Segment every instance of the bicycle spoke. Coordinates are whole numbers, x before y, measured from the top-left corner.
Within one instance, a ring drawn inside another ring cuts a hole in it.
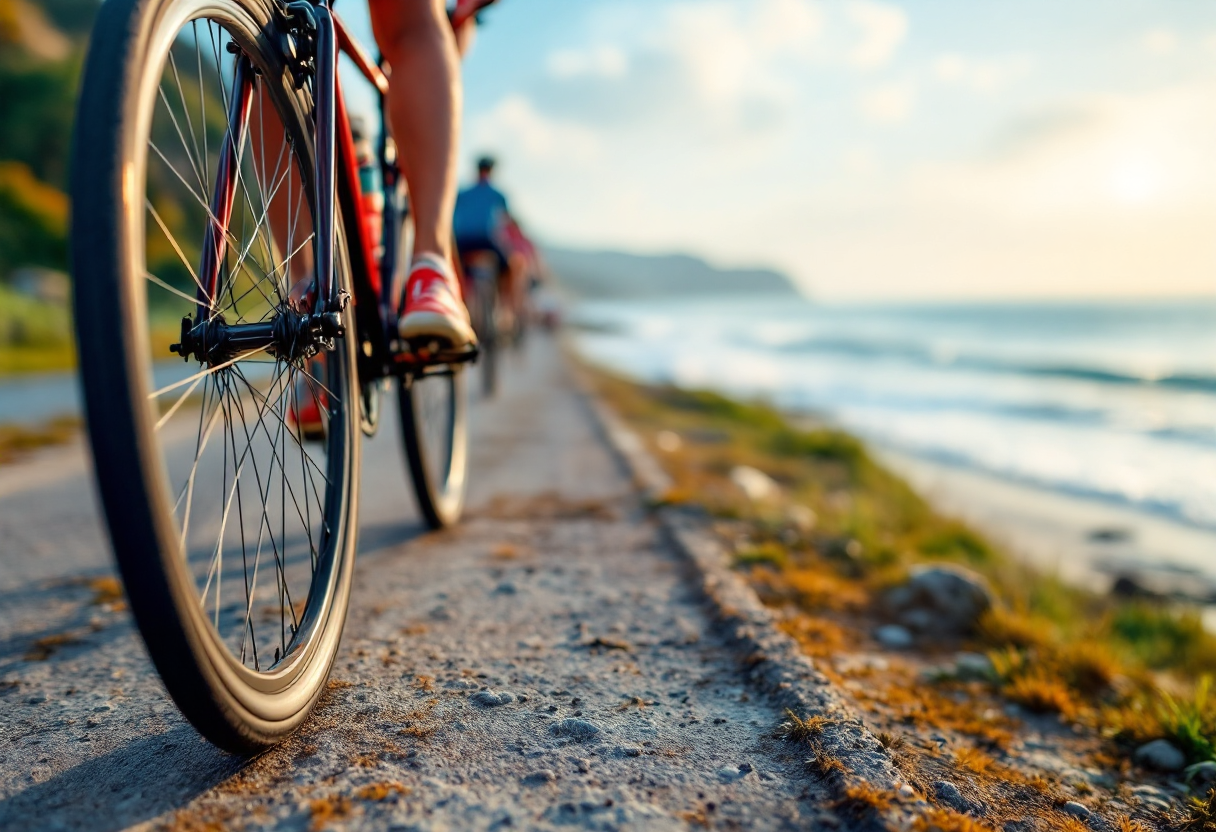
[[[302,359],[277,341],[257,350],[244,348],[213,361],[192,358],[182,372],[169,375],[151,362],[165,356],[147,355],[149,429],[159,446],[169,481],[165,501],[174,524],[172,535],[195,591],[194,607],[234,662],[256,673],[279,669],[317,604],[332,603],[330,588],[314,592],[313,579],[345,557],[350,538],[336,536],[335,510],[348,511],[351,492],[350,346]],[[316,236],[311,198],[311,128],[307,117],[278,79],[255,75],[246,124],[235,130],[238,67],[245,45],[255,66],[262,66],[258,34],[228,20],[218,22],[205,10],[181,26],[178,37],[159,58],[159,84],[148,86],[145,101],[152,125],[140,139],[147,160],[142,221],[145,258],[137,271],[146,297],[147,343],[160,346],[187,316],[199,324],[220,319],[226,326],[272,321],[281,314],[300,314],[291,301],[294,284],[311,276]],[[216,274],[204,273],[202,249],[209,238],[223,247]],[[231,159],[231,178],[221,183],[220,159]]]

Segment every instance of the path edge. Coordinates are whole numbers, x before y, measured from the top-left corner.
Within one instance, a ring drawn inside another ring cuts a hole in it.
[[[703,513],[661,502],[672,486],[672,481],[635,432],[598,395],[584,373],[572,359],[574,378],[590,413],[603,438],[646,501],[666,540],[694,569],[705,599],[744,667],[748,681],[773,699],[776,705],[803,718],[821,716],[830,720],[811,741],[808,769],[831,781],[841,795],[860,781],[903,798],[894,814],[909,818],[911,811],[929,806],[907,785],[890,753],[847,704],[793,638],[780,630],[774,616],[762,603],[752,588],[730,566],[729,554],[723,542],[709,528]],[[829,762],[833,759],[845,767],[843,773]]]

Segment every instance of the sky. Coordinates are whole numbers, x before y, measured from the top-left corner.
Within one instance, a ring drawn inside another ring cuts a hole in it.
[[[463,160],[487,151],[500,158],[500,178],[515,212],[533,235],[549,245],[696,254],[722,266],[768,266],[787,272],[810,296],[830,300],[941,300],[1191,296],[1216,294],[1216,3],[1193,0],[915,0],[503,0],[485,12],[477,43],[466,61]],[[365,11],[339,3],[338,10],[356,30],[366,31]]]

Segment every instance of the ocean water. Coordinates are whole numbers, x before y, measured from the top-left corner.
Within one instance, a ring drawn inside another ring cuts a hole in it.
[[[579,349],[591,360],[641,378],[764,398],[783,408],[819,414],[881,446],[1035,487],[1119,504],[1201,528],[1216,530],[1216,300],[1116,303],[836,306],[783,297],[743,301],[722,298],[657,302],[585,302],[573,311]]]

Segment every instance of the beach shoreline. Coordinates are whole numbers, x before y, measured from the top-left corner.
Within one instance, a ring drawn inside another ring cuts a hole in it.
[[[1068,584],[1099,592],[1111,592],[1122,578],[1121,589],[1205,603],[1205,622],[1216,627],[1216,606],[1210,604],[1216,594],[1216,567],[1211,556],[1216,550],[1216,533],[1124,506],[1013,482],[989,473],[951,465],[870,443],[880,462],[895,471],[938,510],[972,525],[1043,574],[1056,576]]]

